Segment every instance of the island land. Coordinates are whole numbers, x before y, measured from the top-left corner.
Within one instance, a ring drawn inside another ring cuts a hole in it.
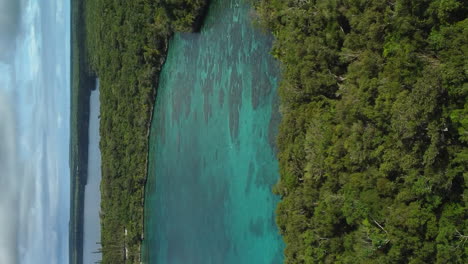
[[[467,69],[468,61],[468,7],[463,1],[451,0],[302,1],[292,0],[259,0],[254,2],[259,25],[272,32],[276,39],[272,53],[281,63],[282,79],[279,89],[282,118],[278,136],[278,156],[281,178],[274,190],[282,199],[278,206],[276,221],[286,244],[285,263],[468,263],[467,239],[468,235],[468,103]],[[94,87],[88,77],[98,76],[101,82],[101,105],[102,199],[101,214],[103,263],[139,263],[143,229],[143,197],[147,171],[148,133],[159,74],[166,54],[168,39],[174,31],[193,31],[208,1],[172,0],[151,1],[73,0],[72,13],[83,17],[72,24],[72,105],[71,171],[73,197],[71,227],[71,252],[77,252],[73,260],[79,261],[82,204],[80,197],[87,174],[78,165],[85,161],[85,135],[77,132],[87,126],[86,87]]]

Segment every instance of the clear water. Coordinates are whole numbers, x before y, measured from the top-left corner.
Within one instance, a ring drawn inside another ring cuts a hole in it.
[[[279,176],[274,144],[278,121],[278,112],[276,89],[279,75],[278,66],[269,54],[272,38],[254,27],[251,20],[252,11],[243,1],[229,0],[213,0],[200,34],[176,34],[171,41],[167,60],[161,74],[151,133],[149,176],[146,189],[145,212],[145,239],[143,247],[143,259],[146,263],[169,264],[243,264],[282,263],[284,245],[276,227],[274,211],[279,198],[272,194],[271,189]]]

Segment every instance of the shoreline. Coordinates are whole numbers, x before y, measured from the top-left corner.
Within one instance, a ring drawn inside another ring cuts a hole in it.
[[[140,242],[138,255],[140,256],[140,264],[141,262],[141,257],[142,251],[141,249],[144,242],[145,219],[145,210],[146,186],[149,175],[149,159],[151,131],[152,126],[153,122],[154,110],[156,104],[157,94],[157,90],[159,83],[159,73],[157,82],[156,80],[156,85],[154,94],[153,103],[150,107],[150,114],[149,121],[147,125],[147,132],[146,136],[148,149],[147,148],[145,167],[145,176],[146,174],[145,181],[143,186],[142,199],[141,197],[142,203],[142,219],[141,242]],[[166,60],[167,53],[168,47],[168,40],[166,43],[165,52],[166,56],[161,60],[160,64],[162,69]]]
[[[168,54],[170,40],[173,36],[174,32],[166,40],[164,49],[163,50],[163,55],[159,64],[160,68],[157,77],[156,84],[154,90],[153,102],[150,107],[150,114],[149,121],[147,125],[147,131],[146,136],[148,149],[147,149],[145,165],[145,175],[146,175],[143,187],[142,198],[141,197],[143,210],[141,224],[142,222],[141,237],[138,255],[140,256],[139,263],[143,263],[142,260],[142,249],[144,241],[145,233],[145,222],[146,212],[145,208],[146,192],[146,188],[147,182],[149,175],[149,164],[150,148],[151,130],[153,123],[154,114],[154,110],[156,103],[158,91],[160,74],[163,68],[167,58],[167,52]],[[193,24],[191,29],[191,33],[199,33],[203,25],[209,9],[211,0],[207,0],[205,5],[199,12],[202,14],[196,18]]]

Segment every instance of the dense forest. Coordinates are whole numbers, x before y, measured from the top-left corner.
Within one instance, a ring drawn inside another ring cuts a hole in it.
[[[167,49],[168,39],[174,31],[196,31],[200,27],[208,0],[83,0],[84,5],[85,41],[80,44],[85,45],[89,70],[98,77],[100,82],[100,96],[101,108],[100,125],[102,164],[101,200],[101,238],[103,258],[102,263],[140,263],[140,247],[143,236],[143,207],[144,189],[147,173],[148,137],[153,105],[155,100],[158,75],[164,61]]]
[[[277,209],[277,223],[286,243],[285,263],[468,263],[468,104],[467,100],[468,90],[468,5],[462,0],[258,0],[255,5],[260,24],[272,31],[276,39],[272,53],[282,64],[282,78],[280,89],[282,121],[278,137],[280,170],[281,177],[274,191],[283,198]]]

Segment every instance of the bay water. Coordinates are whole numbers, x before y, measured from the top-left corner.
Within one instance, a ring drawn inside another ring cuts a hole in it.
[[[171,264],[261,264],[282,263],[284,245],[275,223],[275,209],[279,198],[272,193],[272,188],[279,178],[278,165],[275,153],[275,139],[279,122],[277,90],[280,69],[270,54],[272,37],[256,27],[252,22],[254,14],[250,5],[242,0],[213,0],[200,33],[177,33],[170,42],[168,56],[161,74],[150,136],[149,171],[145,197],[145,228],[142,255],[144,263]]]

